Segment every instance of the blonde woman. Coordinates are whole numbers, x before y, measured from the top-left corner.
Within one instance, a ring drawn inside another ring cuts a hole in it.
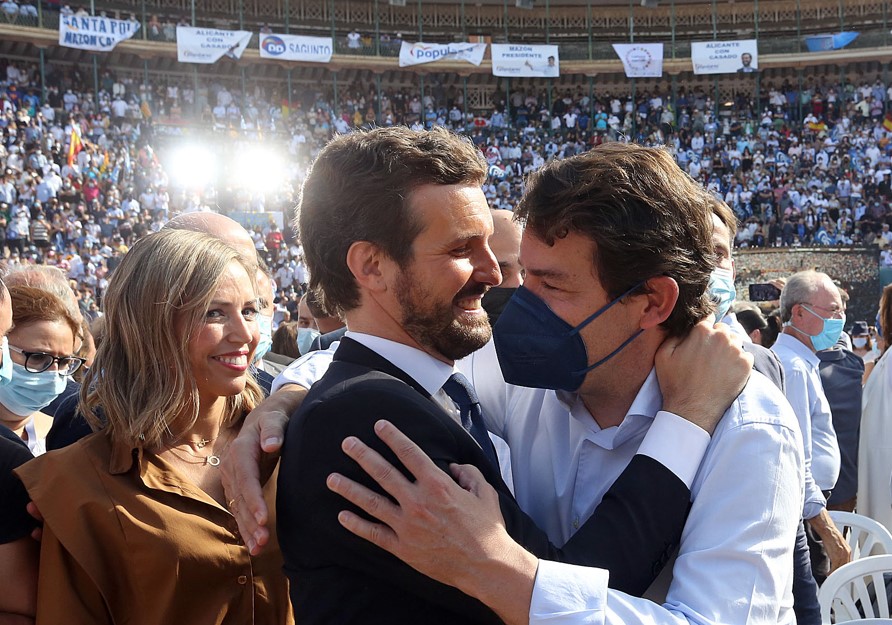
[[[187,623],[197,625],[293,622],[279,552],[250,557],[224,499],[219,467],[245,416],[263,396],[248,369],[258,341],[255,269],[225,243],[200,233],[167,229],[137,242],[116,270],[106,295],[104,336],[81,392],[81,409],[97,432],[62,450],[49,453],[18,470],[30,495],[45,517],[38,588],[37,623]],[[263,487],[273,509],[275,477]]]

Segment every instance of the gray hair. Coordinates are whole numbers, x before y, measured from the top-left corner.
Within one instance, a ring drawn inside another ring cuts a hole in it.
[[[792,318],[792,307],[797,304],[808,303],[820,289],[828,284],[835,287],[827,274],[811,270],[799,272],[788,278],[780,297],[780,310],[781,320],[786,323]]]

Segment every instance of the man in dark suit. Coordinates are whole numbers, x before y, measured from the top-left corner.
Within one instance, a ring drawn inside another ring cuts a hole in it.
[[[372,435],[375,421],[386,417],[408,433],[444,472],[454,463],[474,465],[497,491],[507,532],[534,555],[610,569],[611,587],[641,594],[661,567],[678,538],[690,495],[686,484],[649,455],[635,455],[592,515],[560,550],[554,547],[517,505],[500,475],[493,446],[485,431],[474,391],[456,372],[453,363],[489,342],[491,330],[480,300],[487,289],[500,283],[498,266],[487,243],[493,223],[480,187],[487,169],[477,149],[444,131],[416,132],[395,128],[338,137],[321,152],[304,185],[298,217],[313,287],[322,294],[324,309],[342,315],[351,330],[341,342],[330,369],[314,387],[288,425],[279,477],[277,531],[291,585],[296,621],[314,623],[345,622],[499,622],[495,614],[460,592],[426,578],[383,551],[351,535],[337,521],[345,503],[326,488],[326,478],[336,472],[376,489],[375,483],[340,451],[344,437],[355,435],[368,442],[396,464],[395,456]],[[719,409],[703,426],[713,428]],[[667,393],[664,408],[673,400]]]
[[[548,533],[576,540],[574,513],[582,524],[593,505],[587,491],[605,487],[649,441],[635,436],[659,430],[661,413],[653,376],[656,364],[664,411],[671,384],[659,369],[666,344],[703,328],[695,322],[713,309],[705,288],[714,269],[712,203],[707,193],[689,180],[664,151],[612,143],[574,157],[550,163],[529,180],[526,194],[516,210],[526,225],[520,250],[527,277],[494,328],[495,347],[505,382],[494,393],[484,387],[492,370],[474,354],[468,368],[485,406],[495,406],[502,415],[487,419],[491,431],[504,436],[512,452],[516,495],[533,517],[551,522],[550,511],[538,509],[537,495],[552,509],[569,510]],[[663,605],[603,590],[601,575],[589,569],[537,559],[498,528],[484,501],[492,491],[472,467],[456,467],[457,487],[407,439],[397,442],[392,426],[377,423],[374,437],[350,437],[342,446],[399,505],[354,480],[355,471],[329,477],[329,487],[386,525],[374,525],[348,508],[338,518],[348,529],[434,577],[482,600],[508,623],[582,622],[713,623],[793,623],[791,580],[793,543],[801,512],[803,459],[796,418],[780,391],[763,376],[753,375],[716,429],[692,487],[692,505]],[[418,480],[410,481],[367,446],[380,437]],[[716,383],[725,366],[710,359],[713,368],[702,376]],[[556,488],[567,471],[575,477],[570,493]],[[660,446],[686,447],[671,436],[662,436]],[[698,374],[687,368],[683,386],[698,383]]]

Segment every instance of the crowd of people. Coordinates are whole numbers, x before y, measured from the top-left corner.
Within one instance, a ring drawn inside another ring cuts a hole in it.
[[[491,165],[483,190],[492,207],[512,210],[523,191],[523,178],[550,160],[580,153],[602,142],[616,140],[668,146],[681,167],[730,205],[742,223],[734,243],[741,248],[866,245],[875,249],[881,266],[892,266],[890,191],[892,132],[886,113],[889,91],[879,80],[844,85],[810,84],[800,92],[789,84],[766,86],[758,101],[741,94],[730,114],[720,114],[709,93],[681,88],[673,101],[668,93],[641,93],[635,98],[600,93],[591,99],[585,90],[517,91],[497,100],[488,110],[466,112],[461,87],[429,81],[423,93],[406,88],[378,91],[365,84],[342,89],[336,105],[329,93],[314,89],[289,102],[277,91],[259,86],[242,93],[238,81],[188,80],[144,81],[103,68],[95,99],[89,75],[78,68],[49,65],[46,99],[40,98],[38,65],[6,61],[0,72],[6,78],[2,95],[4,149],[0,206],[4,254],[12,264],[37,261],[60,265],[74,280],[88,314],[96,314],[107,274],[130,244],[143,233],[159,229],[172,213],[200,210],[282,211],[288,221],[304,172],[316,153],[332,136],[375,125],[443,126],[469,134]],[[246,191],[224,182],[205,188],[174,187],[154,148],[162,141],[195,140],[197,127],[226,139],[234,132],[249,142],[264,141],[280,146],[292,165],[279,189]],[[271,226],[264,223],[254,235],[283,290],[277,295],[294,312],[306,272],[300,248],[287,227],[270,237]],[[69,160],[71,138],[76,125],[82,149]]]
[[[315,89],[291,101],[257,83],[249,94],[223,79],[140,81],[103,68],[97,92],[76,66],[50,66],[43,98],[36,64],[0,60],[0,248],[8,272],[0,293],[0,414],[6,424],[0,458],[22,460],[18,474],[45,521],[39,589],[6,596],[20,614],[88,622],[244,622],[252,617],[274,622],[397,621],[519,623],[600,613],[625,622],[790,623],[818,623],[815,583],[848,561],[847,547],[826,509],[878,505],[876,491],[856,504],[858,463],[852,460],[850,412],[822,389],[820,361],[850,352],[861,366],[853,388],[874,396],[888,378],[892,288],[887,286],[876,319],[855,319],[846,336],[846,295],[823,272],[796,272],[780,285],[774,316],[735,300],[734,248],[858,246],[891,265],[892,89],[882,84],[773,86],[725,111],[700,90],[588,96],[583,89],[518,91],[467,114],[461,88],[430,82],[423,91],[353,85],[334,96]],[[199,186],[174,181],[162,146],[197,134],[281,143],[293,164],[277,189],[246,191],[223,179]],[[233,491],[226,474],[278,445],[288,422],[280,479]],[[638,598],[667,562],[669,546],[679,548],[664,605]],[[527,223],[504,247],[486,242],[501,218],[489,210],[517,212]],[[158,552],[177,558],[189,551],[179,577],[143,593],[141,557],[152,579],[165,577]],[[482,568],[474,534],[492,528],[498,575]],[[36,580],[34,545],[18,534],[14,562]],[[247,209],[272,218],[247,230],[223,216]],[[452,462],[479,468],[443,483],[424,453],[447,470]],[[387,524],[400,542],[356,514],[343,514],[344,498]],[[522,247],[527,276],[500,294]],[[403,474],[385,465],[398,457],[418,480],[398,482]],[[421,445],[417,449],[377,418],[389,418]],[[731,331],[699,321],[715,308]],[[290,226],[294,203],[300,202],[300,241]],[[343,438],[357,434],[383,457]],[[273,382],[270,373],[309,351]],[[880,453],[861,464],[885,472]],[[84,514],[74,517],[64,504],[73,496]],[[34,525],[20,507],[14,528]],[[494,338],[485,313],[501,315]],[[214,589],[193,602],[198,583]],[[279,536],[270,506],[278,496]],[[428,558],[431,543],[449,557]],[[365,538],[407,562],[386,557]]]

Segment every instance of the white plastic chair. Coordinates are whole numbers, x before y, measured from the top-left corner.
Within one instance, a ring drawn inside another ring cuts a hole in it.
[[[847,621],[843,623],[838,623],[835,625],[892,625],[892,618],[888,619],[878,618],[869,618],[867,619],[861,619],[853,621]]]
[[[854,620],[862,623],[866,619],[875,618],[890,619],[890,608],[886,590],[884,574],[892,574],[892,555],[867,556],[844,565],[829,575],[817,592],[821,612],[822,624],[841,623]]]
[[[888,554],[892,554],[892,534],[882,524],[871,518],[858,514],[840,511],[828,511],[829,515],[839,530],[845,536],[852,551],[852,557],[853,561],[869,556]]]

